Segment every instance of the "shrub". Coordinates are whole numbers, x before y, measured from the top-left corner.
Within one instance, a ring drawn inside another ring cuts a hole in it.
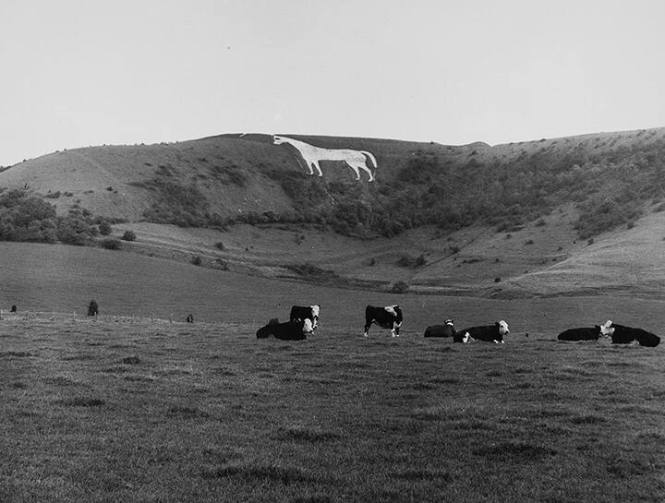
[[[402,281],[397,281],[399,282],[394,283],[391,288],[390,291],[392,293],[402,293],[406,292],[409,288],[409,286],[406,282]]]
[[[106,249],[113,250],[117,250],[121,249],[121,241],[117,239],[113,238],[106,238],[101,241],[101,246]]]
[[[219,241],[221,242],[216,242],[215,245],[216,248],[223,251],[224,249],[225,251],[225,247],[223,243],[223,242]]]
[[[98,226],[99,230],[100,235],[106,236],[110,234],[112,230],[111,225],[106,220],[100,222]]]
[[[196,255],[191,258],[191,263],[194,265],[199,266],[202,264],[202,260],[200,256]]]
[[[125,231],[121,239],[125,241],[134,241],[136,240],[136,236],[134,232],[130,230],[126,230],[128,231]]]

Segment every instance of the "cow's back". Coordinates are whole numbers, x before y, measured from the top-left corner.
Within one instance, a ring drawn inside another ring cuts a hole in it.
[[[599,328],[581,327],[583,328],[576,328],[568,329],[562,332],[558,335],[557,339],[563,341],[575,341],[592,340],[596,340],[600,337],[600,332]]]
[[[453,326],[445,324],[447,325],[435,325],[427,327],[424,333],[424,337],[452,337],[456,334]]]

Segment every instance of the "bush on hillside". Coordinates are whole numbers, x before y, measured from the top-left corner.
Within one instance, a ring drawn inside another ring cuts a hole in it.
[[[404,281],[400,281],[393,284],[390,290],[391,293],[404,293],[409,290],[409,285],[405,282]]]
[[[106,238],[101,241],[100,244],[103,248],[111,250],[118,250],[122,248],[121,241],[117,239],[113,238]]]
[[[121,238],[122,240],[130,242],[136,240],[136,236],[134,232],[130,230],[126,230]]]
[[[105,220],[102,220],[99,224],[98,226],[100,235],[105,236],[109,235],[112,231],[112,230],[111,226],[109,222]]]

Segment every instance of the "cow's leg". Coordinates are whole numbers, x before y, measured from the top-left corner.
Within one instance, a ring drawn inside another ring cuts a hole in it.
[[[370,321],[367,321],[364,327],[364,334],[363,332],[364,337],[368,337],[368,331],[372,323],[371,319]]]

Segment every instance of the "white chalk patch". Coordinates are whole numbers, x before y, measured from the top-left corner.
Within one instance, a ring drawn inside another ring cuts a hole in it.
[[[371,182],[375,180],[375,173],[378,166],[377,162],[372,152],[349,149],[329,149],[317,147],[309,144],[305,142],[282,136],[273,135],[273,144],[280,145],[285,143],[289,144],[298,150],[305,161],[310,175],[314,174],[315,168],[319,176],[323,176],[319,163],[321,161],[341,161],[346,163],[354,172],[356,176],[356,180],[360,181],[360,170],[366,171],[368,177],[368,181]],[[368,159],[374,164],[374,173],[372,172],[371,163],[368,167]]]

